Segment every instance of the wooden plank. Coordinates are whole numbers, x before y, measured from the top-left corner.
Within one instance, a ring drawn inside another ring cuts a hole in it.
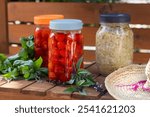
[[[8,4],[8,17],[9,21],[13,20],[28,21],[33,21],[33,17],[36,15],[47,14],[62,14],[66,17],[64,18],[72,18],[79,19],[83,20],[84,23],[92,23],[99,22],[99,9],[98,7],[102,8],[103,5],[96,6],[98,5],[95,3],[90,3],[92,4],[86,3],[51,3],[42,3],[24,2],[11,2],[9,3]],[[28,7],[23,7],[26,6]],[[23,12],[23,16],[22,14]]]
[[[134,54],[134,58],[133,62],[136,63],[147,63],[150,57],[150,54],[142,53],[136,53]]]
[[[100,98],[100,93],[95,90],[96,89],[90,88],[85,88],[85,92],[86,90],[87,95],[81,95],[80,93],[76,92],[72,94],[72,97],[77,99],[84,100],[95,100]]]
[[[133,29],[134,35],[134,46],[135,48],[150,49],[150,29]]]
[[[12,81],[8,83],[4,84],[0,86],[0,91],[7,92],[14,92],[19,93],[21,90],[22,89],[27,86],[35,82],[33,81],[19,80],[17,81]]]
[[[71,96],[71,94],[65,93],[64,90],[68,88],[65,86],[66,87],[62,86],[55,86],[55,87],[47,91],[47,97],[49,97],[55,99],[64,99],[62,100],[72,99]]]
[[[7,81],[2,79],[0,79],[0,86],[6,83],[7,83]]]
[[[46,95],[46,91],[54,87],[55,85],[46,81],[40,81],[42,82],[38,81],[28,86],[21,90],[23,91],[20,91],[24,94],[26,94],[37,95],[42,96]]]
[[[9,28],[9,42],[12,43],[20,43],[20,38],[23,37],[28,37],[30,35],[34,35],[35,26],[33,25],[9,25],[8,30]]]
[[[133,24],[150,24],[150,16],[149,18],[150,14],[150,10],[149,10],[150,8],[150,4],[111,4],[110,7],[107,7],[103,8],[104,10],[112,8],[111,9],[113,10],[110,12],[128,13],[131,17],[132,19],[131,22]]]
[[[112,12],[116,12],[127,13],[131,15],[132,19],[131,23],[134,24],[150,24],[150,19],[149,14],[150,16],[150,9],[149,11],[150,5],[150,4],[114,4],[88,3],[40,3],[26,2],[28,3],[22,2],[24,3],[19,2],[15,3],[16,2],[11,3],[11,1],[8,5],[8,8],[9,20],[14,20],[29,21],[33,21],[33,17],[36,15],[47,14],[64,14],[65,18],[74,18],[81,19],[86,23],[99,23],[99,13]],[[24,6],[29,6],[27,7],[22,7]],[[24,13],[24,15],[21,14]]]
[[[0,92],[0,100],[44,100],[48,98],[45,96],[40,96],[32,95],[28,95],[20,93],[12,92]]]
[[[10,55],[14,55],[14,54],[18,53],[21,47],[19,46],[15,47],[17,46],[13,47],[15,46],[9,46],[9,53]]]
[[[35,26],[36,25],[9,25],[9,42],[12,43],[20,43],[20,37],[26,37],[30,35],[33,35],[34,34]],[[82,30],[82,31],[84,38],[84,45],[89,45],[87,46],[91,45],[91,46],[93,45],[94,47],[95,43],[95,37],[96,31],[99,29],[96,27],[84,27]]]
[[[9,51],[8,46],[8,35],[7,24],[8,26],[7,19],[7,7],[6,3],[7,5],[7,0],[0,0],[0,6],[1,4],[0,11],[0,52],[8,54],[9,53],[8,49]]]

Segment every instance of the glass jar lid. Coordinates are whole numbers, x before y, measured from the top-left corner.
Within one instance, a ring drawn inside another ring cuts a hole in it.
[[[50,23],[50,27],[49,25],[50,29],[55,30],[78,30],[82,29],[83,25],[83,22],[81,20],[73,19],[62,19],[58,20],[52,20]]]
[[[45,24],[49,25],[49,22],[52,20],[60,19],[64,19],[64,16],[62,15],[56,14],[52,14],[50,15],[44,15],[34,16],[34,24]]]
[[[100,15],[100,19],[101,23],[129,23],[131,19],[129,15],[128,14],[120,13],[110,13],[106,14],[102,14]]]

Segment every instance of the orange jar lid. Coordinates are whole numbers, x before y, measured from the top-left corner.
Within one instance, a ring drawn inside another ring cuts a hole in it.
[[[35,16],[34,19],[34,24],[50,24],[48,23],[52,20],[60,19],[64,19],[64,16],[62,15],[38,15],[40,16]]]

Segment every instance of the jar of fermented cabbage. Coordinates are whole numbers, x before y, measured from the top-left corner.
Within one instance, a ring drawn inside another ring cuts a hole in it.
[[[101,25],[96,34],[96,62],[100,73],[105,76],[111,73],[119,68],[126,66],[132,63],[133,59],[133,33],[130,27],[129,28],[130,16],[127,14],[121,14],[111,13],[109,14],[101,14],[100,17]]]

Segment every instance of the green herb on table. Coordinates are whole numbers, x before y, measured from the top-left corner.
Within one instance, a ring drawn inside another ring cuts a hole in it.
[[[34,37],[32,36],[27,37],[29,38],[21,38],[21,45],[22,47],[20,51],[16,54],[12,56],[7,57],[3,54],[0,54],[0,74],[6,79],[10,80],[14,80],[23,78],[27,80],[31,80],[34,79],[39,80],[41,76],[44,76],[48,74],[48,69],[46,68],[41,67],[43,61],[41,57],[40,57],[36,60],[34,57]]]
[[[70,82],[69,80],[66,84],[72,85],[72,86],[68,88],[63,92],[69,93],[78,92],[82,95],[87,95],[86,90],[84,88],[96,85],[96,82],[93,80],[92,75],[90,72],[85,69],[82,69],[81,66],[83,59],[84,58],[80,58],[77,63],[74,67],[75,68],[74,70],[74,74],[73,72],[70,80]]]

